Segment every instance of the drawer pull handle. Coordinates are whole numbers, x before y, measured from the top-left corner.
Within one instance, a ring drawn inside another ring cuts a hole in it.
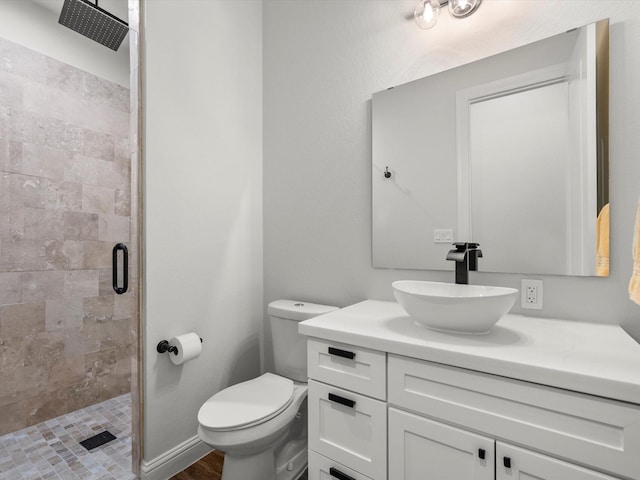
[[[356,480],[354,477],[347,475],[336,469],[332,467],[329,470],[329,475],[333,477],[338,479],[339,480]]]
[[[478,455],[481,460],[485,460],[486,456],[486,452],[485,449],[479,449],[478,451]]]
[[[355,352],[348,351],[340,349],[333,347],[328,347],[328,353],[331,355],[337,356],[349,359],[354,359],[355,357]]]
[[[503,457],[503,464],[505,468],[510,469],[511,469],[511,458],[509,457]]]
[[[328,395],[328,399],[333,402],[346,406],[350,408],[354,408],[355,404],[355,400],[348,399],[341,396],[330,393]]]

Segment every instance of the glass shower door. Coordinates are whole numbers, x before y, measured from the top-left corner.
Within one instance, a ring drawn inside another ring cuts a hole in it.
[[[131,190],[130,91],[126,88],[4,39],[0,39],[0,384],[2,388],[0,395],[0,436],[131,391],[131,383],[135,290],[129,277],[129,291],[120,295],[113,290],[113,245],[120,243],[131,246]],[[135,264],[135,258],[129,257],[129,265]]]

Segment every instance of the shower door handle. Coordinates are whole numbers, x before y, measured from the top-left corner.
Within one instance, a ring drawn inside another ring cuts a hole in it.
[[[114,291],[118,294],[124,294],[128,289],[128,250],[125,244],[119,243],[113,247],[112,256],[112,283]],[[123,272],[122,287],[118,286],[118,252],[120,249],[123,253]]]

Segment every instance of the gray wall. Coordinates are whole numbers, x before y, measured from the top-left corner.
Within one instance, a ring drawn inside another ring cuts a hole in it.
[[[640,49],[640,1],[547,1],[531,0],[503,1],[485,0],[476,14],[466,20],[454,20],[444,11],[436,28],[424,32],[405,18],[413,12],[416,1],[388,1],[306,2],[292,1],[266,1],[264,11],[264,234],[265,302],[284,297],[344,306],[368,298],[392,300],[391,281],[398,279],[452,281],[453,273],[375,269],[371,268],[370,103],[371,93],[608,17],[611,21],[611,273],[607,279],[552,276],[536,276],[544,281],[544,310],[534,315],[627,325],[640,331],[640,308],[628,300],[627,287],[631,272],[631,248],[633,223],[638,193],[640,137],[637,133],[640,121]],[[520,287],[521,275],[479,273],[470,275],[472,283]],[[272,368],[268,327],[266,323],[265,356],[266,368]]]
[[[145,111],[144,146],[144,253],[145,283],[143,311],[145,356],[144,385],[144,451],[143,474],[150,478],[163,478],[158,472],[166,461],[196,445],[197,411],[207,398],[226,386],[259,375],[259,344],[262,316],[262,54],[261,4],[255,2],[178,0],[174,1],[149,0],[144,2],[143,90]],[[194,330],[204,339],[201,357],[178,367],[154,350],[159,341]]]

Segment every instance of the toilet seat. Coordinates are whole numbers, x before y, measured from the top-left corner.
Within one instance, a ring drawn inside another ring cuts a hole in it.
[[[201,427],[215,431],[235,430],[263,423],[276,416],[286,409],[292,401],[293,396],[294,384],[290,379],[269,373],[266,373],[259,377],[227,388],[217,393],[204,403],[198,413],[198,421]]]

